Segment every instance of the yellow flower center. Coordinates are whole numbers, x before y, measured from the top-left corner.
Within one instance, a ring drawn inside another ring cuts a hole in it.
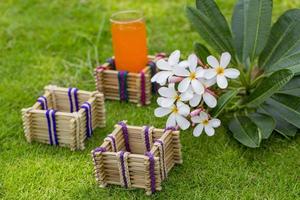
[[[193,79],[191,80],[196,79],[196,73],[195,72],[191,72],[189,77],[191,78],[189,79]]]
[[[204,125],[208,125],[209,121],[206,119],[202,121],[203,126]]]
[[[178,108],[177,107],[173,107],[172,112],[174,113],[178,113]]]
[[[181,97],[178,95],[177,95],[173,98],[177,101],[178,99],[179,101]]]
[[[216,71],[218,75],[220,75],[224,74],[224,68],[219,66],[219,67],[216,68]]]

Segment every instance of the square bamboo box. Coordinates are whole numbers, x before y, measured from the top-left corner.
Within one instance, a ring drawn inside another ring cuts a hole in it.
[[[112,100],[127,101],[135,103],[139,106],[143,105],[147,105],[151,103],[152,92],[155,92],[157,89],[157,85],[151,83],[151,77],[156,73],[157,69],[155,64],[157,60],[166,56],[163,52],[154,56],[148,56],[149,60],[148,65],[139,73],[135,73],[123,71],[118,71],[116,70],[114,58],[108,59],[106,63],[98,67],[94,70],[94,74],[96,85],[97,90],[103,93],[106,99]]]
[[[96,91],[94,92],[83,91],[76,88],[64,88],[51,85],[45,87],[45,92],[43,96],[39,97],[36,103],[31,108],[22,109],[22,116],[25,135],[28,142],[34,141],[47,144],[68,147],[72,150],[84,150],[84,142],[87,137],[91,137],[94,129],[97,127],[105,127],[105,118],[104,95]]]
[[[108,184],[120,185],[126,188],[142,188],[146,190],[146,194],[149,195],[156,191],[161,190],[161,182],[167,177],[168,173],[175,164],[181,164],[182,162],[180,138],[179,137],[179,132],[172,129],[157,129],[153,127],[143,126],[143,127],[127,125],[124,121],[117,124],[113,132],[105,138],[102,145],[92,151],[92,155],[94,163],[94,171],[97,183],[102,187],[104,187]]]

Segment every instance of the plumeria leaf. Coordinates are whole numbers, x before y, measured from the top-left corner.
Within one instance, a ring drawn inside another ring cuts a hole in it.
[[[269,115],[261,113],[254,113],[250,115],[249,114],[249,118],[258,126],[261,131],[262,139],[268,139],[273,131],[275,127],[276,123],[276,121]]]
[[[275,119],[276,123],[275,131],[280,134],[287,138],[290,136],[291,137],[295,136],[297,132],[298,128],[289,123],[283,119],[281,115],[276,112],[275,111],[273,107],[265,103],[260,106],[259,112],[263,112],[270,115]]]
[[[217,31],[221,34],[222,34],[224,41],[230,48],[226,50],[233,54],[233,50],[232,35],[229,27],[225,17],[224,16],[221,12],[218,6],[215,2],[214,0],[196,0],[196,8],[209,19],[211,25],[216,28]]]
[[[231,101],[238,93],[238,90],[230,90],[219,97],[217,105],[211,112],[211,114],[213,117],[217,117],[226,107]]]
[[[245,62],[248,58],[252,61],[261,53],[266,44],[270,31],[271,26],[272,10],[272,0],[238,0],[240,1],[236,4],[232,18],[232,28],[233,32],[234,44],[236,48],[238,57],[241,62]]]
[[[280,93],[288,94],[300,97],[300,76],[296,76],[288,82],[280,91],[277,92]]]
[[[210,51],[207,48],[207,47],[200,43],[195,43],[194,45],[194,49],[195,53],[204,65],[205,62],[206,64],[206,58],[210,55],[211,55]]]
[[[300,73],[300,33],[299,35],[300,29],[300,9],[293,9],[284,13],[277,21],[273,26],[271,30],[271,33],[266,46],[259,58],[259,66],[265,70],[266,72],[270,72],[275,71],[279,69],[286,68],[290,69],[296,74]]]
[[[231,38],[228,38],[228,35],[224,34],[223,33],[220,29],[220,27],[215,26],[211,19],[211,15],[207,15],[199,10],[195,8],[189,7],[187,7],[186,12],[189,20],[195,29],[206,42],[210,44],[212,48],[213,48],[219,53],[225,52],[228,51],[233,55],[234,55],[233,44],[232,46]],[[232,61],[234,62],[234,58]]]
[[[280,89],[293,77],[293,73],[289,70],[287,69],[283,69],[275,72],[268,77],[261,81],[260,83],[250,95],[246,101],[247,106],[252,107],[258,106]]]
[[[233,133],[233,137],[239,141],[239,142],[248,147],[255,148],[259,147],[260,145],[261,140],[262,136],[261,137],[261,132],[258,127],[249,117],[245,116],[236,116],[230,121],[229,126],[229,130]]]
[[[285,120],[291,124],[292,124],[297,127],[300,128],[300,97],[293,96],[291,95],[281,94],[277,94],[273,96],[269,99],[266,102],[273,107],[275,113],[282,116]]]

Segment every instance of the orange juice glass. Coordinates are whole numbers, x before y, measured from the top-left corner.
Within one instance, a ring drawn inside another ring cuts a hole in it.
[[[112,40],[116,66],[117,70],[125,70],[129,72],[133,72],[137,73],[141,71],[146,65],[148,61],[147,54],[146,28],[145,25],[143,14],[142,12],[134,10],[130,10],[128,11],[123,11],[113,14],[110,20],[111,22]]]

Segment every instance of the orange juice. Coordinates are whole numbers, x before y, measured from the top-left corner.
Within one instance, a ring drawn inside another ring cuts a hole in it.
[[[124,11],[115,14],[111,19],[112,24],[111,28],[112,32],[112,40],[116,66],[117,70],[125,70],[129,72],[134,72],[138,73],[145,67],[148,61],[147,54],[146,27],[142,15],[135,15],[141,13],[137,11]],[[129,15],[130,16],[124,16]]]

